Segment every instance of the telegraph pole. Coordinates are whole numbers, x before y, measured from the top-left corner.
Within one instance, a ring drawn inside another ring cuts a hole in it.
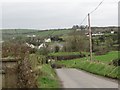
[[[90,59],[92,62],[92,34],[91,29],[90,18],[90,14],[88,12],[88,23],[89,29],[88,27],[89,31],[89,36],[90,48]]]

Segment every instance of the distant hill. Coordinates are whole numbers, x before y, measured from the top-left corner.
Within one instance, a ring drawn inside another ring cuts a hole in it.
[[[3,40],[11,39],[11,38],[19,36],[22,37],[26,37],[28,35],[35,35],[41,38],[49,37],[50,36],[54,36],[58,35],[59,36],[66,35],[73,31],[72,29],[57,29],[45,30],[41,30],[27,29],[4,29],[3,28],[2,33]],[[118,32],[118,27],[93,27],[91,28],[93,33],[100,32],[108,32],[112,30]]]
[[[59,36],[67,34],[71,32],[73,30],[69,29],[61,29],[47,30],[39,30],[25,29],[4,29],[3,28],[2,33],[3,40],[5,40],[15,37],[19,36],[22,37],[26,37],[28,35],[35,35],[41,38],[45,37],[54,36],[58,35]]]

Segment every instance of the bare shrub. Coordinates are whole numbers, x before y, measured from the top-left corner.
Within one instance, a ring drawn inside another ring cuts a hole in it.
[[[24,58],[24,60],[21,60],[19,63],[18,76],[19,74],[18,78],[19,77],[18,87],[21,88],[37,88],[37,82],[36,77],[37,73],[32,70],[32,65],[31,65],[29,60],[27,59],[29,58]]]

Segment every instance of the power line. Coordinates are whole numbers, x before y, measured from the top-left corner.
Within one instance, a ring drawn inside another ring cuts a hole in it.
[[[86,15],[86,16],[83,20],[80,25],[84,24],[83,23],[86,19],[88,15]]]
[[[99,8],[102,4],[104,0],[102,1],[101,1],[95,9],[89,13],[90,14],[91,14]],[[80,24],[80,26],[81,26],[88,16],[88,14],[86,16]]]
[[[100,4],[101,6],[104,0],[102,1],[101,1],[97,7],[92,11],[89,13],[90,14],[91,14],[95,11],[100,7]],[[80,27],[87,18],[88,16],[88,14],[87,14],[80,24]],[[54,33],[54,29],[53,32],[50,33],[49,36],[53,34]]]
[[[102,4],[104,0],[102,1],[101,1],[97,7],[92,11],[89,13],[91,14],[99,8]]]

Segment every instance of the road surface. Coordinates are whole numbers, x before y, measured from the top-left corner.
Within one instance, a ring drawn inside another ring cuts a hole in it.
[[[75,69],[69,69],[63,68],[61,69],[56,69],[56,72],[59,78],[62,83],[63,88],[118,88],[118,84],[117,81],[112,80],[110,79],[95,75],[79,70]]]

